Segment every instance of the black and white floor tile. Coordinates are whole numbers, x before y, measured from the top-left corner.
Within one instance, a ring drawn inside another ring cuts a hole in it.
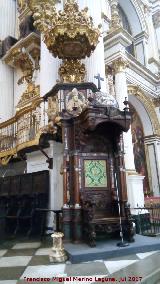
[[[0,246],[0,284],[14,284],[27,283],[26,280],[28,278],[50,278],[57,277],[82,276],[86,277],[89,276],[96,276],[101,278],[107,276],[113,275],[115,274],[121,276],[121,272],[127,273],[127,271],[134,271],[134,275],[136,273],[135,268],[139,274],[138,268],[141,262],[142,267],[144,262],[146,259],[150,265],[154,266],[154,258],[155,256],[155,261],[160,263],[160,251],[155,251],[144,253],[140,253],[123,257],[105,260],[101,260],[77,264],[71,264],[69,261],[64,264],[56,264],[50,263],[49,259],[49,255],[51,251],[51,247],[43,246],[43,243],[39,242],[20,242],[8,246],[9,247],[7,250],[7,245]],[[72,283],[79,283],[78,280]],[[57,283],[55,281],[48,283]]]

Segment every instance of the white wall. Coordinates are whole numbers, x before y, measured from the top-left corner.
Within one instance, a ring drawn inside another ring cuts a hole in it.
[[[0,123],[12,117],[13,113],[13,103],[14,93],[13,89],[14,85],[14,78],[13,69],[5,64],[0,59]],[[16,1],[12,0],[0,0],[0,40],[3,40],[10,35],[14,37],[15,35],[16,10]]]
[[[55,209],[61,209],[63,205],[63,177],[60,173],[62,167],[63,157],[63,145],[54,141],[50,141],[50,148],[44,150],[50,158],[53,158],[53,169],[48,170],[48,163],[46,163],[47,157],[46,157],[39,151],[34,152],[27,154],[27,173],[37,172],[38,171],[49,170],[49,183],[50,187],[49,194],[49,201],[48,208]],[[53,214],[51,213],[49,214],[48,215],[48,227],[52,227],[53,223]]]

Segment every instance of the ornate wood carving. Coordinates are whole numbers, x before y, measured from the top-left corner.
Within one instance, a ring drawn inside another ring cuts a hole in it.
[[[126,190],[124,164],[124,157],[122,135],[123,131],[127,132],[129,128],[131,116],[127,109],[124,111],[120,111],[115,104],[107,106],[97,103],[96,99],[89,97],[88,102],[85,108],[78,115],[73,112],[69,112],[65,109],[62,113],[62,123],[64,150],[64,202],[65,206],[67,200],[67,216],[70,215],[70,223],[64,222],[64,234],[68,237],[68,226],[70,226],[70,231],[73,241],[77,242],[84,239],[92,246],[96,246],[96,236],[97,232],[109,234],[120,230],[120,224],[117,193],[119,196],[122,215],[122,221],[124,228],[126,228],[126,236],[131,236],[132,232],[131,226],[132,222],[125,208],[127,199],[127,194]],[[78,90],[83,91],[82,84],[80,89],[76,84]],[[67,191],[69,190],[70,199],[67,198]],[[67,88],[67,84],[63,84],[62,88]],[[68,176],[66,173],[68,165]],[[68,164],[65,162],[68,157]]]

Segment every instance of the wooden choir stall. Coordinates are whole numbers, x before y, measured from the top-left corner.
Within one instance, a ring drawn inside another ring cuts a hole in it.
[[[40,212],[40,208],[48,208],[49,182],[49,171],[41,171],[39,172],[0,178],[0,233],[4,238],[8,237],[19,236],[27,236],[29,237],[34,235],[38,236],[42,236],[44,232],[45,228],[45,218],[44,214]]]

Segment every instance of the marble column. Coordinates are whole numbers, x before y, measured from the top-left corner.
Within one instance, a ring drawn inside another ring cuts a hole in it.
[[[50,53],[42,39],[41,40],[41,53],[40,72],[40,92],[41,96],[44,96],[47,92],[51,90],[52,88],[56,83],[56,82],[59,78],[58,71],[60,64],[61,61],[59,59],[52,57],[54,56]]]
[[[134,161],[133,147],[132,140],[131,127],[127,133],[123,133],[124,144],[125,160],[125,165],[127,180],[128,201],[131,205],[135,207],[139,204],[144,205],[143,183],[143,181],[144,177],[140,176],[140,178],[137,173],[136,173]],[[124,105],[125,97],[128,101],[128,95],[126,77],[126,73],[127,63],[123,58],[119,58],[112,63],[112,65],[115,75],[115,88],[116,98],[119,104],[120,111],[124,109]],[[134,190],[134,187],[138,188],[139,195],[138,193]]]
[[[97,86],[97,80],[93,77],[95,76],[99,73],[102,78],[105,80],[101,82],[101,91],[107,92],[106,91],[106,86],[105,71],[104,56],[104,52],[103,33],[99,39],[99,42],[95,50],[90,57],[85,59],[84,62],[86,66],[87,75],[86,76],[86,81],[92,82],[96,84]],[[104,0],[99,1],[95,0],[89,1],[91,0],[79,0],[78,2],[81,9],[82,9],[87,6],[89,9],[88,13],[91,17],[92,16],[95,27],[98,27],[99,24],[102,24],[102,15],[104,4]]]
[[[63,158],[62,151],[63,153],[62,144],[55,142],[50,142],[50,147],[48,150],[48,156],[53,158],[53,169],[49,170],[50,185],[49,200],[49,208],[55,209],[60,209],[63,205],[63,178],[60,172],[62,166]],[[58,71],[61,61],[60,59],[54,58],[47,48],[41,37],[41,49],[40,72],[40,95],[43,96],[52,89],[52,88],[56,83],[59,78]],[[29,154],[27,157],[27,168],[32,172],[32,164],[30,168],[28,165],[35,155],[35,164],[39,165],[39,161],[44,160],[44,168],[48,168],[48,164],[46,163],[46,159],[41,152],[37,151],[37,152]],[[42,116],[42,125],[45,119],[46,124],[48,120],[47,114],[45,110],[47,110],[47,103],[45,103],[45,109],[42,108],[41,112]],[[49,214],[48,224],[49,228],[53,226],[53,218],[54,218],[53,214]],[[56,4],[58,10],[62,8],[62,3]]]
[[[115,88],[116,98],[119,105],[120,110],[122,110],[123,112],[124,107],[125,107],[123,102],[124,102],[126,98],[128,101],[128,95],[126,77],[126,73],[127,63],[124,59],[120,58],[116,60],[112,64],[115,75]],[[126,169],[131,171],[135,171],[134,157],[133,152],[132,138],[131,129],[126,133],[124,133],[124,149],[126,154],[125,155],[125,163]]]
[[[8,66],[1,60],[0,61],[0,113],[0,123],[12,117],[13,113],[14,88],[14,73],[12,68]],[[12,0],[1,0],[0,3],[0,40],[4,40],[6,37],[11,36],[15,36],[16,13],[16,1]]]
[[[62,61],[57,58],[54,58],[47,48],[46,44],[43,41],[41,35],[41,50],[40,73],[40,92],[41,96],[44,96],[47,92],[51,90],[52,88],[60,78],[59,77],[58,70]],[[63,8],[63,1],[56,0],[55,2],[56,4],[56,9],[58,10],[62,10]]]

